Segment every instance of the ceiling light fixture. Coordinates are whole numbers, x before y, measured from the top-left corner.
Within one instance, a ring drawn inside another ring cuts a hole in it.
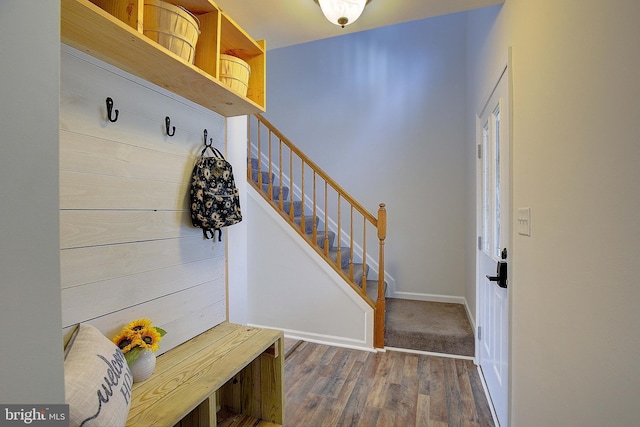
[[[330,22],[343,28],[348,25],[356,21],[362,13],[365,6],[372,0],[314,0],[320,7],[324,15]]]

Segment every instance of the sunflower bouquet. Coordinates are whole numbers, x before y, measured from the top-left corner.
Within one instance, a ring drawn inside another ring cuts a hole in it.
[[[147,319],[139,319],[130,323],[118,334],[112,340],[122,351],[129,366],[137,359],[141,352],[149,350],[155,352],[159,347],[159,343],[167,332],[156,326],[152,326],[151,320]]]

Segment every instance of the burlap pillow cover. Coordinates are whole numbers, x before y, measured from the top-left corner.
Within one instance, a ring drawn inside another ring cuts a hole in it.
[[[69,404],[70,420],[70,426],[124,426],[129,412],[131,397],[132,376],[123,354],[118,347],[93,326],[86,324],[80,324],[74,333],[65,350],[64,370],[65,374],[65,401]]]

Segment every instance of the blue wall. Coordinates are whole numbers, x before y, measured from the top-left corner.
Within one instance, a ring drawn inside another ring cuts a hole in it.
[[[386,252],[388,273],[396,279],[398,296],[429,299],[432,295],[463,297],[465,274],[465,164],[464,149],[465,127],[465,66],[466,14],[459,13],[372,30],[269,51],[267,65],[268,103],[266,117],[374,214],[380,201],[386,203],[389,217]]]

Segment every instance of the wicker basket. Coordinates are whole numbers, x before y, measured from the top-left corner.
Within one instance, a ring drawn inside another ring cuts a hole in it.
[[[143,31],[144,35],[155,41],[168,49],[188,62],[193,63],[195,58],[195,49],[199,33],[199,23],[196,17],[185,9],[165,2],[160,0],[144,0]]]
[[[220,57],[220,78],[221,82],[242,95],[242,96],[246,96],[250,72],[250,67],[246,62],[241,59],[231,55],[221,54]]]

